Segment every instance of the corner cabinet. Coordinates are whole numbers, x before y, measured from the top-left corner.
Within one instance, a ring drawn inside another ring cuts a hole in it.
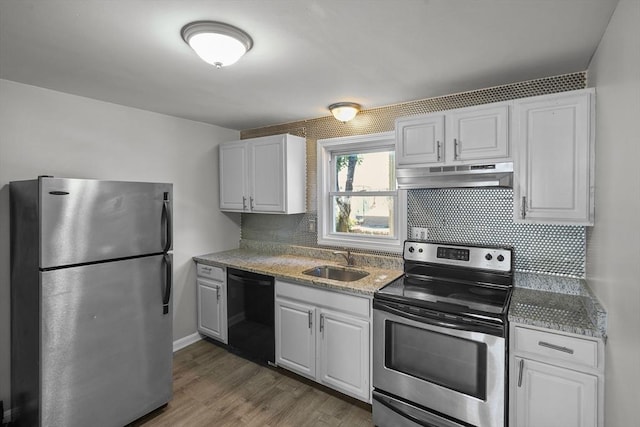
[[[370,298],[325,290],[276,280],[276,364],[348,395],[367,402],[371,401],[370,343],[371,302]]]
[[[602,340],[516,324],[511,324],[510,392],[510,425],[521,427],[604,427],[604,344]]]
[[[219,147],[220,192],[220,210],[235,212],[284,214],[305,213],[306,206],[306,139],[286,134],[222,143]]]
[[[495,104],[483,105],[418,116],[403,117],[396,120],[396,160],[398,168],[453,165],[483,162],[509,161],[511,156],[509,133],[509,103],[497,103]]]
[[[226,277],[225,270],[220,267],[206,265],[197,263],[197,303],[198,301],[197,326],[198,332],[211,338],[215,339],[224,343],[228,343],[226,301]]]
[[[521,223],[538,223],[576,225],[593,225],[594,205],[593,193],[594,189],[594,115],[595,93],[594,89],[587,89],[519,100],[514,102],[515,135],[514,194],[514,221]]]

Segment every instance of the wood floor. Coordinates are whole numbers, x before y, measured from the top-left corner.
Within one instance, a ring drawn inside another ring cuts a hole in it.
[[[345,396],[278,368],[265,367],[239,357],[208,341],[202,340],[174,354],[173,378],[174,384],[174,396],[169,404],[130,425],[135,427],[178,426],[348,426],[372,426],[370,405]]]

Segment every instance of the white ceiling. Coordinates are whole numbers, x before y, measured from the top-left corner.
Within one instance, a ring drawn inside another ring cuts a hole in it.
[[[586,70],[618,0],[191,0],[0,0],[0,78],[241,130],[329,115],[326,106],[336,101],[360,102],[365,109],[525,80]],[[182,26],[197,19],[222,21],[244,29],[254,40],[254,48],[235,65],[218,70],[200,60],[179,36]]]

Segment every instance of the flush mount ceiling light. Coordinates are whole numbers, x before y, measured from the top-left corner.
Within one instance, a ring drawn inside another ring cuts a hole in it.
[[[336,119],[345,123],[353,119],[357,114],[361,108],[360,104],[355,103],[351,102],[340,102],[338,103],[330,104],[328,108]]]
[[[252,48],[253,42],[250,36],[245,32],[240,29],[225,23],[210,21],[198,21],[187,24],[182,28],[181,33],[183,39],[197,54],[204,61],[219,68],[233,64],[239,60],[244,54]]]

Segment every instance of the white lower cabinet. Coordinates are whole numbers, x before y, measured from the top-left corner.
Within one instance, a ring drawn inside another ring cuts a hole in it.
[[[521,427],[554,427],[597,427],[597,386],[598,380],[596,376],[527,359],[516,357],[516,366],[522,365],[522,378],[521,385],[516,388],[516,405],[518,409],[515,425]]]
[[[512,324],[511,329],[511,341],[512,355],[510,361],[510,425],[521,427],[603,427],[604,375],[603,344],[601,340]]]
[[[335,292],[276,280],[276,364],[348,395],[367,402],[371,402],[370,342],[371,302],[370,298]]]
[[[315,380],[316,372],[316,338],[313,324],[315,317],[315,307],[310,305],[297,303],[277,298],[275,302],[276,312],[276,364]]]
[[[317,380],[335,389],[367,401],[369,397],[369,321],[364,320],[322,309],[320,313],[320,334],[319,338],[320,346],[319,369],[317,373]]]
[[[225,343],[228,343],[227,334],[226,288],[226,276],[223,268],[199,264],[197,266],[197,290],[198,312],[198,331],[202,334]]]

